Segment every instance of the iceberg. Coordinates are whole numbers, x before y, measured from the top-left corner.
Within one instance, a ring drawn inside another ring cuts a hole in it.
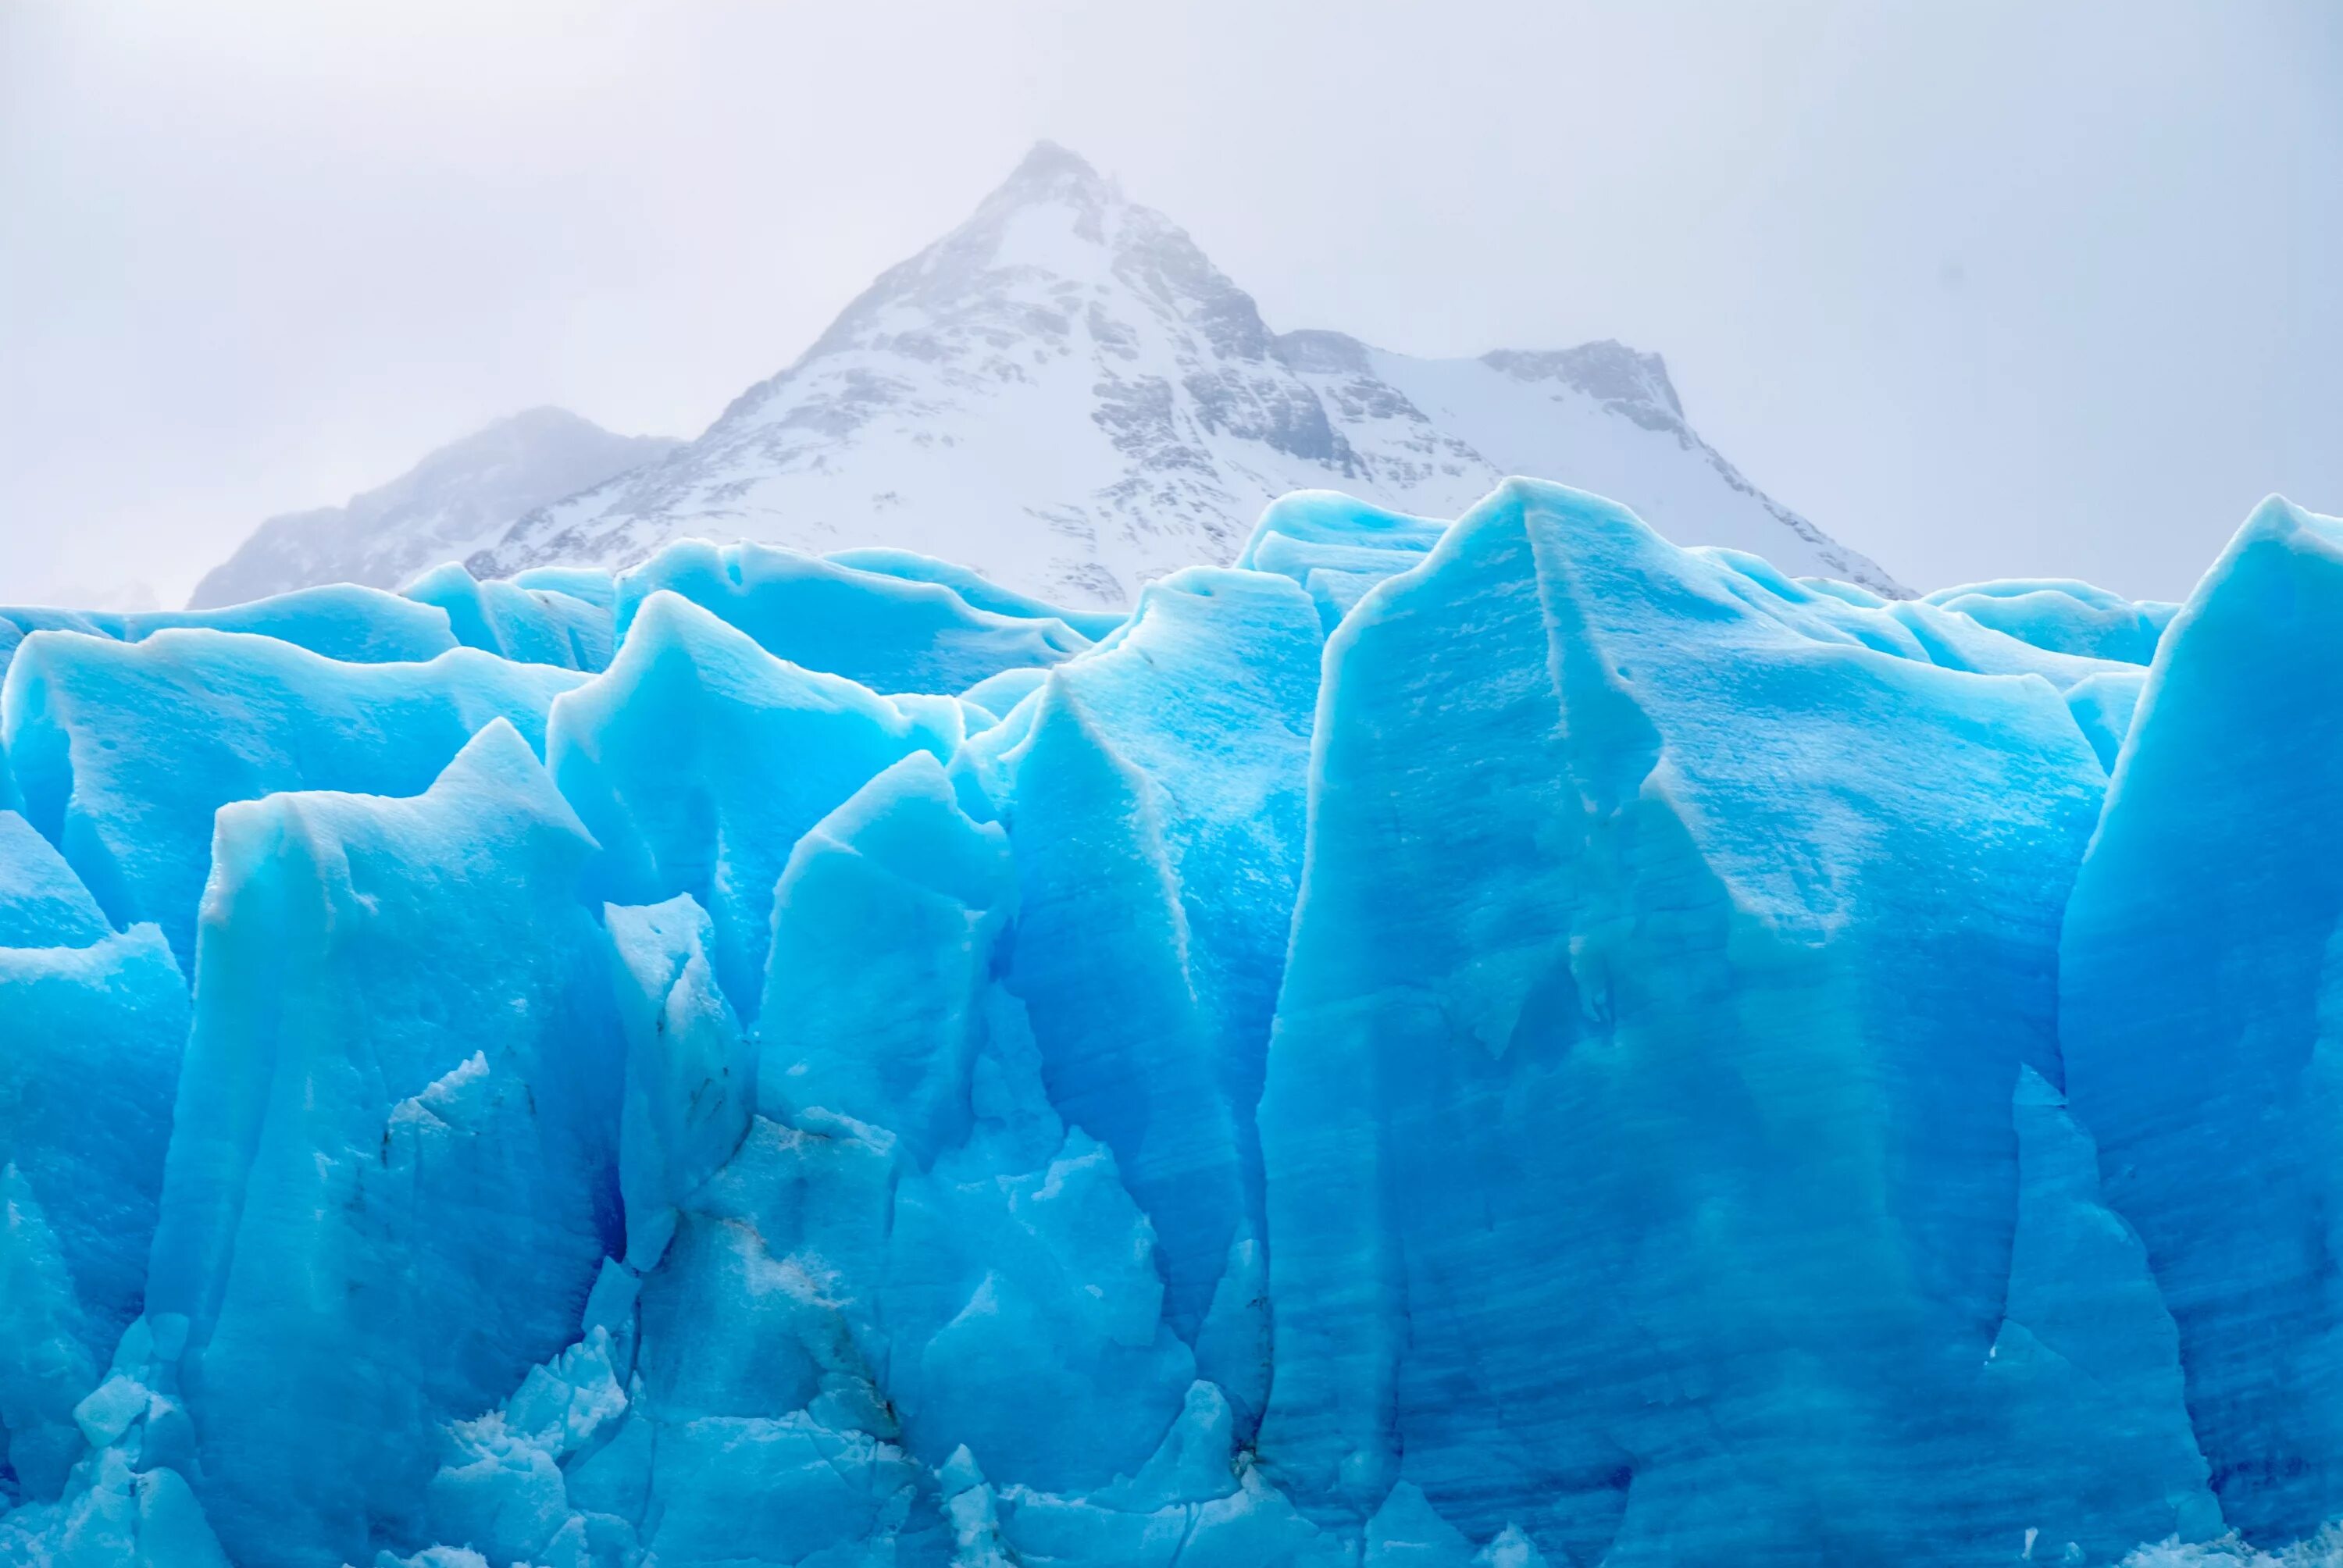
[[[1513,479],[1453,522],[1304,491],[1271,505],[1236,564],[1161,577],[1123,614],[1064,610],[921,556],[675,543],[623,573],[547,567],[503,582],[442,567],[397,593],[328,589],[159,621],[0,611],[0,1563],[180,1568],[1009,1568],[1015,1564],[1369,1568],[2318,1561],[2343,1514],[2343,1081],[2335,1068],[2343,878],[2318,846],[2343,793],[2343,523],[2269,502],[2180,608],[2050,580],[1971,585],[1913,601],[1663,540],[1624,508],[1564,487]]]

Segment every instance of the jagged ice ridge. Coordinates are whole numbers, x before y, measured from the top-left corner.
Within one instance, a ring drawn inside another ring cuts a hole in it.
[[[2336,1016],[2343,874],[2319,849],[2342,789],[2343,523],[2267,503],[2183,607],[2135,604],[2075,582],[1990,583],[1903,602],[1723,549],[1680,549],[1594,495],[1511,480],[1452,525],[1309,492],[1273,504],[1232,566],[1155,582],[1129,617],[1061,610],[925,557],[673,543],[624,573],[429,574],[404,597],[349,587],[169,618],[0,611],[0,1416],[7,1450],[0,1561],[186,1568],[939,1564],[1422,1565],[2330,1561],[2343,1489]]]

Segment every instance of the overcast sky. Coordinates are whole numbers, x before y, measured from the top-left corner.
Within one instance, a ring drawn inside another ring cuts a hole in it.
[[[341,501],[498,415],[550,401],[622,430],[694,435],[740,389],[787,364],[873,275],[955,224],[1040,136],[1062,141],[1184,226],[1280,328],[1328,325],[1407,352],[1445,356],[1613,337],[1664,354],[1695,427],[1764,488],[1917,587],[2004,575],[2080,575],[2137,595],[2179,597],[2262,494],[2343,513],[2343,15],[2327,0],[2107,4],[1377,4],[1371,0],[930,4],[129,4],[0,0],[0,600],[144,581],[174,604],[266,514]]]

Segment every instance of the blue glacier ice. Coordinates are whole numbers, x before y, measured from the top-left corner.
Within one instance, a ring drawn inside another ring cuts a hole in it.
[[[775,884],[797,839],[873,775],[916,749],[949,749],[965,735],[965,718],[956,702],[902,705],[840,676],[781,660],[691,600],[666,592],[653,594],[629,621],[627,638],[608,670],[552,703],[546,749],[552,776],[595,839],[587,883],[598,900],[648,905],[687,893],[713,919],[713,975],[737,1012],[753,1020],[761,993]]]
[[[2131,602],[2092,585],[2064,579],[2013,579],[1946,589],[1926,596],[1926,603],[1958,610],[1975,620],[2046,649],[2110,659],[2143,666],[2151,663],[2161,638],[2180,607],[2167,602]]]
[[[679,595],[743,631],[775,657],[839,675],[887,693],[958,691],[1010,668],[1047,667],[1071,657],[1092,642],[1046,606],[997,590],[978,596],[1000,609],[973,603],[957,588],[952,574],[907,575],[896,551],[862,567],[750,544],[715,546],[688,542],[672,545],[618,579],[616,618],[623,636],[645,602],[661,591]]]
[[[404,598],[439,608],[447,616],[450,635],[462,646],[481,649],[508,659],[596,672],[607,666],[613,651],[615,585],[590,573],[582,584],[576,574],[532,574],[532,583],[558,583],[559,587],[528,587],[517,581],[477,580],[459,565],[451,562],[420,575],[402,590]]]
[[[182,1346],[176,1365],[186,1412],[202,1437],[200,1496],[240,1562],[287,1563],[363,1555],[376,1532],[412,1525],[431,1456],[422,1445],[384,1442],[387,1431],[427,1431],[492,1401],[571,1334],[602,1260],[620,1242],[614,1138],[624,1068],[605,935],[578,894],[591,840],[513,725],[492,719],[420,795],[406,799],[293,790],[222,808],[204,905],[195,995],[146,1282],[147,1322]]]
[[[424,661],[458,644],[447,616],[431,605],[358,586],[337,585],[303,589],[248,604],[203,611],[92,612],[28,608],[0,608],[0,669],[21,638],[41,630],[66,631],[126,642],[139,642],[161,631],[191,628],[266,636],[338,660],[372,663]]]
[[[116,933],[59,855],[16,814],[0,811],[0,1017],[6,1017],[7,1050],[0,1056],[0,1435],[8,1469],[24,1487],[55,1492],[83,1446],[73,1413],[108,1362],[119,1335],[140,1314],[188,1012],[184,981],[159,930],[149,923]]]
[[[1330,641],[1314,759],[1312,838],[1261,1104],[1278,1362],[1260,1452],[1272,1473],[1336,1522],[1366,1517],[1402,1479],[1477,1541],[1517,1523],[1547,1551],[1614,1563],[1855,1558],[1892,1541],[1983,1553],[2021,1505],[2001,1482],[1980,1508],[1978,1433],[1991,1430],[1990,1463],[2044,1484],[2044,1508],[2099,1480],[2065,1436],[2009,1421],[2003,1378],[1985,1376],[2008,1299],[2018,1181],[2010,1105],[2024,1072],[2056,1077],[2057,916],[2095,820],[2104,774],[2052,683],[2036,675],[1980,677],[1842,639],[1839,601],[1778,597],[1729,563],[1684,558],[1620,509],[1569,494],[1520,489],[1458,522],[1425,563],[1361,603]],[[2101,1549],[2175,1527],[2159,1505],[2093,1542],[2087,1519],[2035,1515],[2027,1523]]]
[[[1301,491],[1288,494],[1267,508],[1235,563],[1238,567],[1289,577],[1309,594],[1330,629],[1374,586],[1419,564],[1444,533],[1446,524],[1369,506],[1332,491]]]
[[[1453,522],[1304,491],[1271,505],[1238,561],[1151,581],[1127,613],[1066,612],[920,556],[678,543],[626,571],[427,572],[397,595],[338,588],[181,618],[0,613],[0,1562],[53,1568],[1648,1568],[1675,1564],[2315,1563],[2343,1551],[2343,872],[2325,845],[2343,782],[2343,523],[2268,503],[2181,608],[2057,580],[1977,584],[1900,602],[1723,549],[1679,550],[1599,497],[1516,479]]]
[[[2254,1541],[2307,1534],[2333,1515],[2343,1480],[2343,1285],[2336,1271],[2343,1175],[2337,1025],[2343,1018],[2343,871],[2323,849],[2343,787],[2343,524],[2271,501],[2250,518],[2166,634],[2064,919],[2060,995],[2070,1101],[2099,1139],[2115,1202],[2137,1228],[2178,1331],[2192,1419],[2226,1517]]]
[[[24,816],[57,848],[113,923],[158,922],[184,967],[193,966],[198,906],[213,865],[214,817],[220,807],[287,790],[337,789],[390,795],[417,795],[480,728],[502,717],[541,746],[552,698],[582,678],[578,674],[454,647],[421,664],[343,662],[275,638],[201,629],[169,629],[130,644],[47,629],[25,638],[0,686],[0,738]]]
[[[1059,619],[1082,637],[1093,642],[1114,629],[1126,617],[1121,611],[1071,608],[1052,605],[990,581],[972,570],[907,550],[865,547],[832,552],[824,558],[836,565],[866,573],[933,584],[949,589],[974,609],[1021,619]]]

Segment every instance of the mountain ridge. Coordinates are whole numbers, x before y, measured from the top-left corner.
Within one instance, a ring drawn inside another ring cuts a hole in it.
[[[201,578],[186,608],[211,608],[331,581],[396,589],[420,570],[468,552],[535,508],[664,456],[684,444],[670,437],[617,435],[566,409],[542,405],[510,415],[435,449],[399,477],[354,496],[343,505],[278,515],[262,522],[232,556]]]
[[[1075,603],[1125,604],[1143,583],[1186,564],[1231,560],[1265,502],[1292,488],[1331,487],[1423,516],[1456,516],[1513,472],[1554,478],[1621,499],[1679,540],[1753,549],[1793,572],[1837,576],[1893,595],[1906,592],[1885,570],[1762,493],[1692,430],[1661,358],[1606,341],[1557,350],[1495,349],[1477,359],[1435,360],[1394,354],[1323,327],[1278,333],[1182,230],[1063,147],[1045,141],[943,238],[884,272],[789,367],[742,392],[702,436],[661,461],[537,510],[467,561],[478,576],[500,576],[548,563],[629,566],[676,537],[755,539],[817,551],[871,543],[909,548],[968,564],[1012,587]]]
[[[1006,587],[1072,606],[1126,607],[1146,583],[1182,567],[1233,560],[1266,504],[1292,490],[1331,488],[1403,513],[1453,518],[1512,475],[1555,479],[1623,502],[1679,544],[1727,546],[1762,555],[1790,574],[1836,577],[1896,598],[1909,592],[1883,568],[1760,490],[1692,428],[1662,357],[1606,339],[1559,349],[1499,348],[1453,360],[1398,354],[1330,327],[1273,330],[1254,301],[1181,227],[1057,143],[1041,142],[949,233],[881,273],[789,365],[743,390],[695,440],[618,437],[559,409],[531,409],[433,453],[407,475],[337,508],[271,518],[196,589],[192,608],[338,579],[389,588],[451,558],[486,579],[545,566],[632,567],[673,539],[749,540],[823,554],[860,546],[908,548],[967,566]]]

